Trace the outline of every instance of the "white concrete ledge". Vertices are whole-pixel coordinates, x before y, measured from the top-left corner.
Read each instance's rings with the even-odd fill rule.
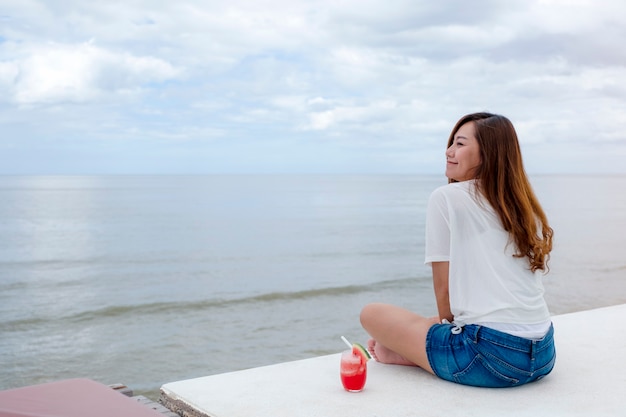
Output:
[[[626,385],[626,305],[603,308],[553,317],[557,352],[556,366],[549,376],[540,381],[516,388],[491,389],[462,386],[439,379],[418,368],[385,365],[370,361],[368,365],[368,377],[365,389],[359,393],[349,393],[343,390],[339,378],[339,354],[169,383],[161,387],[161,401],[167,404],[177,404],[192,415],[218,417],[293,417],[300,416],[341,417],[388,416],[392,417],[415,416],[478,417],[503,416],[626,416],[626,404],[624,400]]]

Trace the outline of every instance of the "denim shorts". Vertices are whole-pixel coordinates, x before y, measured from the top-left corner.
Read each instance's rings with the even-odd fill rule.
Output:
[[[452,324],[435,324],[429,329],[426,340],[426,350],[430,366],[439,378],[466,385],[496,388],[517,386],[540,379],[550,373],[554,365],[556,355],[553,336],[554,330],[552,325],[543,339],[536,341],[515,336],[486,327],[472,324],[459,328]]]

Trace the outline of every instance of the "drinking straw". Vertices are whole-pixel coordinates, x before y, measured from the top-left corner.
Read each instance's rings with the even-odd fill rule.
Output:
[[[353,345],[343,336],[341,336],[341,338],[345,343],[348,347],[352,349]]]

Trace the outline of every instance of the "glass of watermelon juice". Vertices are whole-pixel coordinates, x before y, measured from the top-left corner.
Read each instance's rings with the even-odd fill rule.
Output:
[[[347,350],[341,353],[340,375],[343,386],[348,392],[358,392],[362,390],[366,382],[368,357],[358,348],[354,348],[351,350]]]

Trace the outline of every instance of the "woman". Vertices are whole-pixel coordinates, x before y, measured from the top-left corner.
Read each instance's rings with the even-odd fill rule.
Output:
[[[436,317],[423,317],[396,306],[378,303],[366,305],[361,313],[361,323],[372,338],[367,347],[378,362],[418,366],[444,379],[467,385],[490,387],[504,387],[520,385],[540,379],[551,371],[555,360],[552,322],[543,296],[542,275],[548,271],[547,263],[552,246],[552,230],[525,174],[517,135],[511,122],[503,116],[486,113],[475,113],[460,118],[448,140],[446,172],[450,184],[437,188],[429,198],[426,227],[426,263],[431,265],[438,313]]]

